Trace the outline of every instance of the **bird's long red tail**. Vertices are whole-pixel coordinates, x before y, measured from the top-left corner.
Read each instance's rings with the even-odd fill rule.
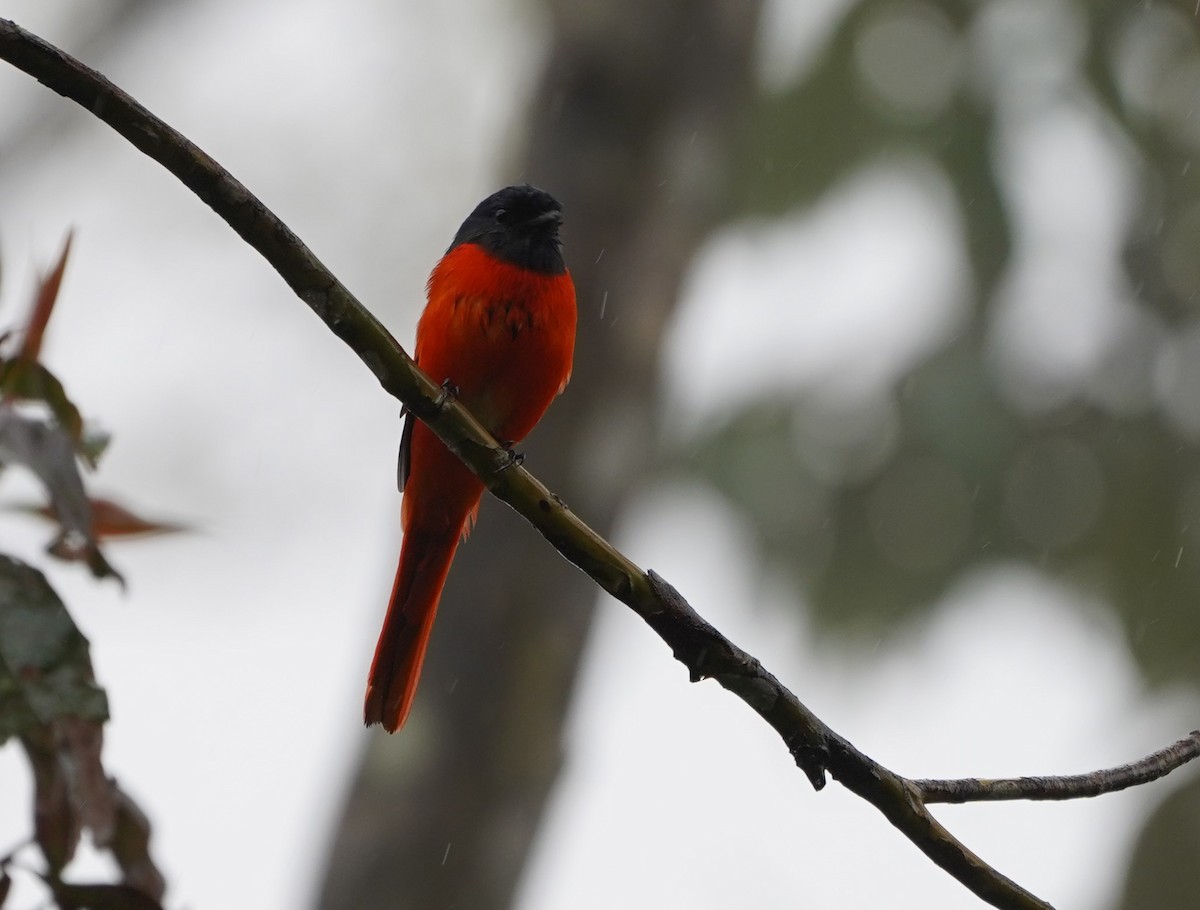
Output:
[[[461,527],[430,533],[414,528],[405,534],[393,589],[370,671],[364,711],[365,724],[381,723],[388,732],[394,732],[403,726],[411,708],[441,593],[460,539]]]

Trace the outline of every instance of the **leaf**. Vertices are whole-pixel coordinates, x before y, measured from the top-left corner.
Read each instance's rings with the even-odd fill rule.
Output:
[[[160,901],[165,891],[165,880],[150,856],[149,849],[151,826],[148,818],[136,803],[112,780],[110,786],[116,810],[116,821],[112,838],[105,842],[96,841],[98,846],[110,848],[122,870],[125,883]]]
[[[82,433],[76,447],[77,451],[89,467],[95,469],[111,441],[111,434],[95,426],[84,425]]]
[[[11,399],[43,402],[70,437],[73,445],[94,467],[94,460],[90,455],[91,449],[85,443],[83,436],[83,422],[81,414],[67,395],[60,381],[42,364],[18,358],[0,361],[0,388],[6,397]]]
[[[0,742],[17,735],[29,759],[35,779],[34,822],[36,839],[50,868],[57,874],[73,856],[83,829],[91,830],[96,847],[112,849],[126,881],[145,902],[115,906],[156,906],[166,886],[149,853],[150,823],[135,802],[106,774],[101,762],[102,724],[108,717],[106,694],[95,684],[86,642],[41,572],[0,554]],[[102,907],[126,892],[105,890],[94,897]],[[71,892],[73,900],[82,899],[84,892]]]
[[[8,874],[6,869],[0,869],[0,907],[2,907],[6,900],[10,890],[12,882],[11,878]]]
[[[160,902],[136,888],[125,884],[70,884],[54,879],[46,879],[61,909],[62,910],[162,910]]]
[[[112,577],[124,587],[124,578],[107,560],[93,539],[80,537],[69,532],[64,531],[47,546],[47,552],[54,557],[67,561],[78,561],[86,564],[94,577],[99,578]]]
[[[0,743],[14,735],[19,738],[31,763],[35,781],[34,823],[36,838],[51,869],[61,868],[72,856],[84,825],[110,837],[116,821],[108,784],[99,761],[102,722],[108,718],[107,697],[94,681],[86,641],[41,573],[11,558],[0,554]]]
[[[93,519],[92,534],[98,541],[113,538],[135,538],[188,531],[190,527],[184,524],[147,519],[140,516],[110,499],[101,497],[89,499]],[[24,503],[0,506],[1,508],[57,522],[59,518],[51,505]]]
[[[116,812],[110,787],[100,760],[103,737],[101,723],[77,717],[60,717],[46,724],[22,733],[20,739],[32,766],[35,783],[34,818],[36,839],[51,869],[56,872],[62,869],[73,856],[83,828],[92,829],[97,841],[110,840],[115,829]]]
[[[93,516],[76,460],[72,442],[58,425],[21,414],[9,408],[0,408],[0,460],[19,462],[31,468],[43,482],[62,528],[62,534],[50,544],[49,553],[64,559],[85,561],[97,578],[113,576],[122,582],[121,575],[104,559],[93,534]]]
[[[100,540],[117,537],[137,537],[180,532],[188,529],[183,525],[160,521],[155,521],[143,518],[110,499],[104,498],[92,498],[90,502],[93,519],[92,532],[95,539]]]
[[[26,465],[38,475],[49,493],[59,520],[65,530],[87,537],[91,534],[91,516],[90,507],[71,443],[58,427],[48,422],[20,414],[10,409],[0,409],[0,459]]]
[[[74,234],[69,231],[63,249],[55,266],[40,282],[34,297],[23,343],[15,357],[0,361],[0,388],[6,399],[40,401],[47,405],[61,426],[65,428],[78,452],[94,467],[95,461],[92,449],[84,438],[82,416],[67,395],[61,383],[39,360],[47,326],[59,293]]]
[[[94,682],[87,641],[74,624],[61,601],[40,572],[8,556],[0,555],[0,744],[11,737],[44,725],[60,717],[73,716],[100,722],[109,718],[105,692]]]
[[[59,293],[73,238],[73,231],[69,231],[57,263],[41,281],[35,294],[23,344],[18,356],[22,360],[35,364],[39,359],[46,328]]]

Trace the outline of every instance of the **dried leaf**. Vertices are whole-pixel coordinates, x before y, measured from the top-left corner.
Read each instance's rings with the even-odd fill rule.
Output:
[[[134,887],[124,884],[70,884],[54,879],[46,879],[61,910],[162,910],[161,903]]]
[[[151,828],[149,820],[136,803],[112,780],[110,784],[113,799],[116,809],[116,823],[112,838],[105,842],[97,841],[97,846],[110,848],[122,870],[124,882],[161,901],[165,890],[165,880],[150,856],[149,847]]]
[[[115,810],[100,760],[102,729],[99,723],[72,717],[63,717],[22,733],[20,739],[33,770],[35,787],[34,807],[35,837],[51,870],[57,873],[72,859],[84,827],[96,827],[109,837],[115,825]]]

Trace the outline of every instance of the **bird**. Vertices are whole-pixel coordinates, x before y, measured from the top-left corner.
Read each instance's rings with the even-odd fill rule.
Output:
[[[507,448],[521,441],[537,424],[554,398],[565,389],[572,372],[577,319],[576,291],[563,257],[561,238],[562,207],[548,192],[526,184],[502,188],[479,203],[464,221],[428,279],[426,305],[416,328],[415,360],[420,369],[452,393]],[[402,728],[411,710],[440,597],[457,549],[474,524],[485,485],[422,423],[406,412],[401,438],[398,473],[403,537],[395,579],[368,678],[364,707],[365,725],[381,724],[390,734]]]

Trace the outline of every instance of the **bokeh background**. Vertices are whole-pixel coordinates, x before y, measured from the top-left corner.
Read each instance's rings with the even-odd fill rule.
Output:
[[[912,777],[1073,772],[1130,761],[1197,727],[1200,674],[1200,167],[1200,31],[1192,2],[865,0],[382,2],[378,0],[2,0],[0,13],[85,59],[211,153],[276,211],[408,346],[427,272],[473,204],[502,183],[529,180],[557,194],[567,210],[566,251],[581,294],[578,366],[573,384],[526,446],[528,466],[635,560],[667,576],[709,620],[758,657],[834,727],[882,762]],[[834,786],[814,795],[772,732],[712,682],[694,686],[649,629],[579,576],[503,506],[490,502],[452,574],[413,721],[396,738],[360,728],[360,697],[398,546],[397,404],[236,236],[182,187],[92,118],[5,65],[0,67],[0,322],[17,325],[34,280],[73,225],[76,243],[44,355],[83,410],[115,436],[92,488],[193,532],[108,548],[131,588],[94,584],[78,566],[47,567],[85,634],[112,705],[105,764],[150,813],[171,908],[273,908],[967,906],[974,900],[861,802]],[[948,807],[938,813],[983,858],[1057,906],[1101,909],[1193,907],[1200,888],[1200,781],[1191,769],[1150,787],[1079,804]],[[29,833],[29,772],[14,745],[0,749],[0,850]],[[0,517],[3,549],[43,566],[48,529],[12,512]],[[0,497],[7,506],[36,498],[36,484],[6,471]],[[103,874],[103,860],[84,856],[78,874]],[[10,899],[20,909],[38,899],[28,886]]]

